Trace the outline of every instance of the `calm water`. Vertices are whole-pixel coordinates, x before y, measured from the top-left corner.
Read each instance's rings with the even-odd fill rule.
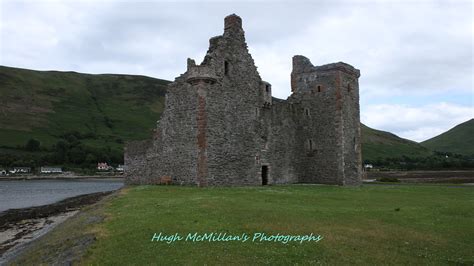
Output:
[[[0,212],[14,208],[23,208],[44,205],[54,203],[67,198],[85,194],[117,190],[123,186],[123,181],[119,180],[102,180],[97,179],[93,180],[32,180],[10,181],[0,181]]]

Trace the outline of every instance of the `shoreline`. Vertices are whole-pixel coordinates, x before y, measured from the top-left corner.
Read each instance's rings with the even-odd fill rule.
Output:
[[[0,265],[7,262],[20,254],[33,242],[49,232],[58,225],[75,215],[79,212],[81,208],[91,205],[99,201],[106,196],[117,191],[108,191],[86,194],[68,198],[52,204],[18,209],[10,209],[0,213]]]
[[[104,180],[111,181],[109,180],[123,181],[125,177],[121,176],[101,176],[93,175],[95,176],[90,175],[92,176],[13,176],[15,177],[10,176],[6,177],[4,176],[0,177],[0,181],[11,181],[32,180],[59,180],[64,181],[73,180],[77,181],[84,180]]]

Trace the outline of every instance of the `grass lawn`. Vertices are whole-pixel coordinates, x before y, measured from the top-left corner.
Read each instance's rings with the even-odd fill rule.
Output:
[[[31,252],[24,255],[30,263],[58,247],[68,242],[60,239],[68,235],[68,240],[81,232],[93,232],[98,238],[86,252],[81,262],[85,264],[107,264],[112,265],[135,264],[209,264],[213,265],[284,264],[438,264],[474,264],[474,187],[461,187],[417,185],[366,185],[358,188],[330,186],[304,185],[289,185],[285,186],[226,188],[203,188],[168,186],[139,186],[127,187],[116,196],[84,212],[104,213],[105,221],[87,226],[83,216],[74,217],[53,232]],[[225,232],[229,234],[256,233],[295,235],[312,233],[324,237],[320,242],[289,243],[271,242],[195,242],[178,241],[170,244],[163,242],[150,242],[154,232],[185,236],[189,233]]]

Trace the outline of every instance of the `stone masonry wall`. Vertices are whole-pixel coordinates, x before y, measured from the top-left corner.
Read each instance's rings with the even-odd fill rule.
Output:
[[[344,63],[337,63],[314,67],[308,59],[302,56],[295,56],[293,61],[292,84],[293,95],[289,98],[302,104],[299,111],[300,115],[296,121],[297,128],[301,128],[297,132],[299,143],[297,149],[305,150],[306,154],[302,154],[297,163],[297,168],[300,175],[300,182],[335,184],[360,184],[360,173],[355,166],[360,165],[360,138],[358,102],[358,86],[355,82],[360,75],[358,71],[351,66]],[[351,91],[344,90],[348,86],[353,87]],[[354,149],[355,145],[359,148]]]
[[[207,155],[208,185],[256,185],[260,183],[254,159],[260,145],[257,131],[258,123],[255,110],[259,102],[258,98],[261,81],[253,60],[248,51],[240,18],[233,16],[226,17],[224,35],[219,38],[214,38],[203,64],[209,65],[216,72],[217,80],[217,87],[206,91],[207,137]]]
[[[361,165],[360,144],[358,78],[360,74],[358,70],[344,63],[338,63],[314,67],[306,57],[298,56],[293,57],[293,70],[291,74],[291,89],[293,93],[287,100],[273,99],[271,84],[262,80],[247,47],[240,17],[232,15],[225,18],[223,35],[211,38],[209,48],[203,61],[199,66],[192,59],[188,59],[187,71],[170,84],[166,95],[165,108],[152,140],[128,143],[125,151],[126,179],[128,184],[157,184],[162,177],[172,177],[172,183],[203,186],[260,185],[266,180],[268,184],[303,183],[318,183],[348,185],[360,184],[360,169]]]

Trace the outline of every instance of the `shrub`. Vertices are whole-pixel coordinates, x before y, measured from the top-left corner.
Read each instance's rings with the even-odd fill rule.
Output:
[[[29,151],[38,151],[40,148],[40,142],[38,140],[34,139],[29,139],[26,144],[25,147],[26,150]]]
[[[377,181],[382,182],[399,182],[401,181],[397,178],[393,177],[381,177],[383,178],[378,178]]]

